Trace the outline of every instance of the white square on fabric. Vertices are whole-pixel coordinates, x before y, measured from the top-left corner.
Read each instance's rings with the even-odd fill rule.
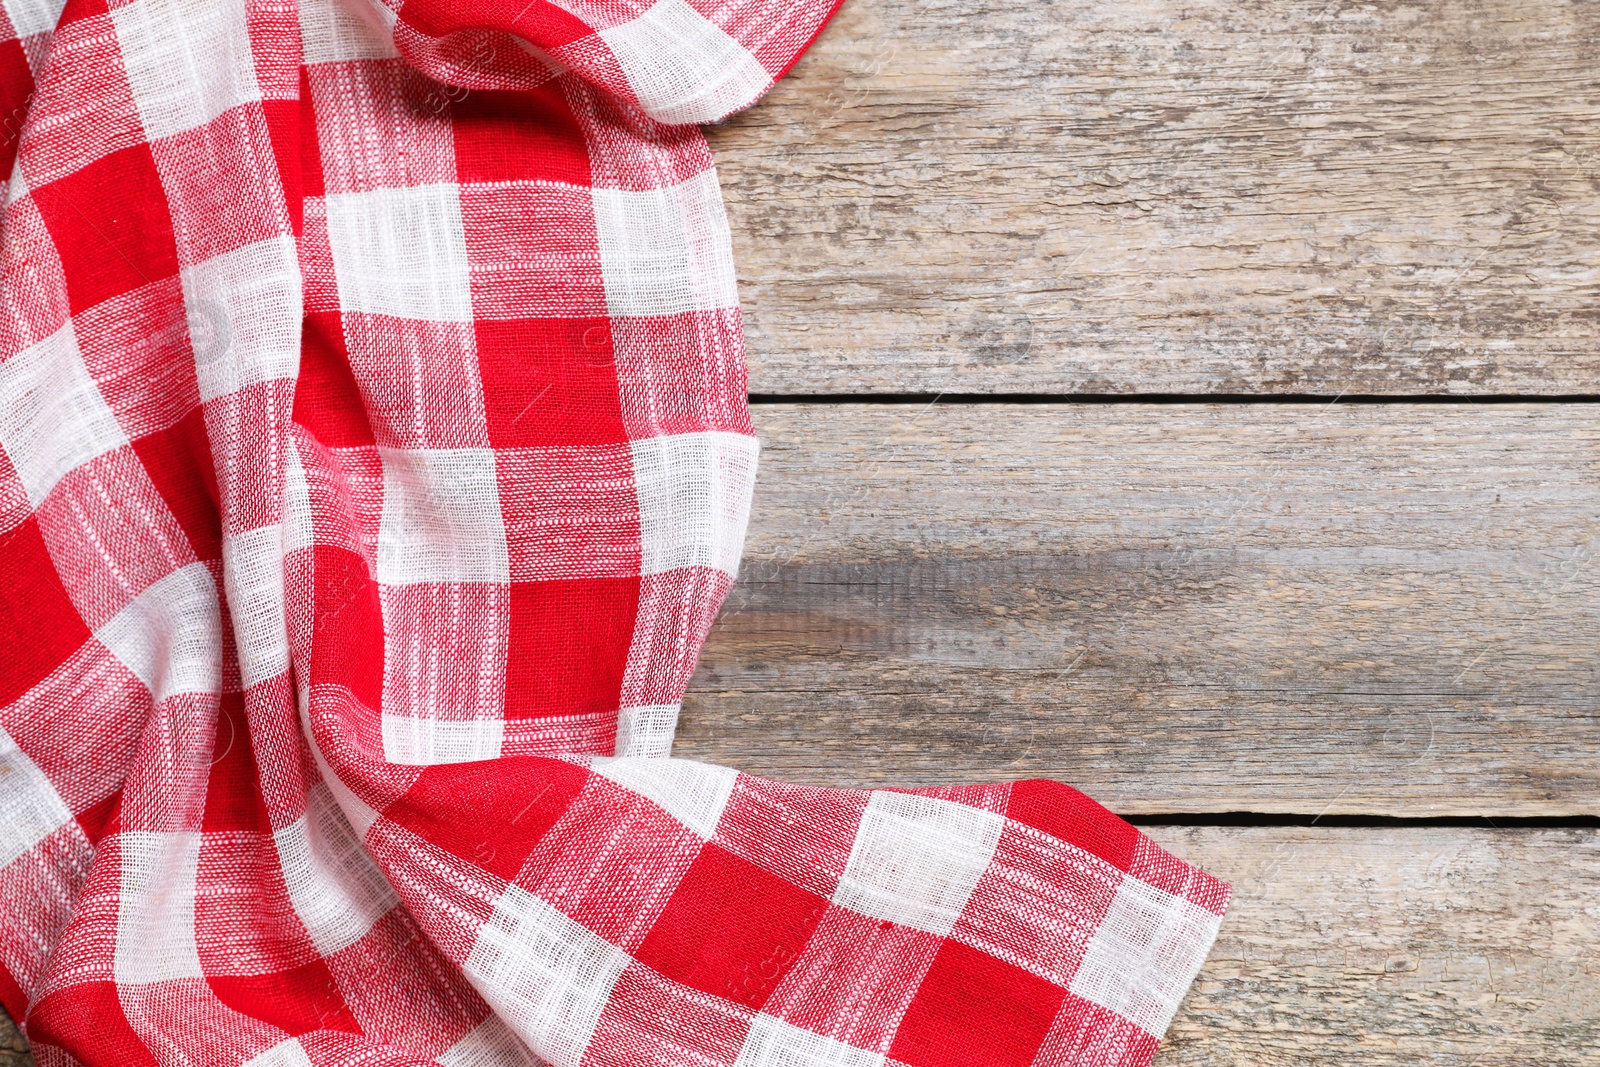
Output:
[[[683,183],[658,190],[640,191],[594,188],[593,202],[607,306],[612,317],[664,316],[689,311],[738,307],[737,289],[728,225],[715,170],[707,170]]]
[[[664,760],[648,758],[596,758],[591,765],[595,772],[626,788],[647,798],[702,838],[711,839],[732,794],[737,778],[736,770],[685,760]]]
[[[856,912],[941,936],[948,936],[991,860],[1006,820],[1003,816],[955,802],[926,796],[874,791],[867,804],[833,902]]]
[[[0,789],[0,869],[32,849],[73,818],[73,814],[43,772],[4,729],[0,727],[0,782],[4,782],[4,789]]]
[[[434,1062],[443,1067],[541,1067],[540,1063],[498,1016],[492,1014],[450,1048],[434,1057]]]
[[[114,617],[94,631],[97,639],[149,688],[155,704],[178,693],[217,693],[221,684],[219,645],[222,639],[220,603],[212,573],[204,563],[192,563],[151,584]]]
[[[883,1054],[862,1050],[827,1037],[809,1032],[767,1015],[757,1013],[733,1067],[881,1067],[887,1059]]]
[[[14,466],[32,504],[37,508],[55,485],[67,474],[86,461],[129,443],[126,436],[85,365],[70,322],[55,333],[0,363],[0,442]]]
[[[742,552],[759,449],[757,439],[741,434],[715,431],[638,439],[631,442],[642,545],[642,574],[649,575],[686,567],[708,567],[735,575]]]
[[[494,452],[488,449],[380,449],[379,454],[383,469],[383,502],[377,546],[377,581],[388,586],[425,582],[509,582],[509,558],[499,497]]]
[[[772,75],[737,41],[684,0],[657,0],[641,16],[598,33],[617,59],[641,105],[656,118],[669,123],[709,122],[754,101],[774,80]]]
[[[1185,899],[1152,886],[1130,875],[1123,879],[1109,909],[1093,935],[1069,987],[1070,992],[1125,1017],[1158,1039],[1165,1031],[1182,998],[1203,963],[1220,926],[1221,918]]]
[[[324,782],[312,788],[307,797],[307,813],[298,820],[273,834],[290,900],[319,954],[326,958],[362,939],[375,923],[399,903],[398,896],[361,843]]]
[[[260,100],[243,4],[201,0],[144,0],[112,8],[110,12],[133,96],[149,138],[159,139],[201,126],[234,106]]]
[[[274,525],[227,536],[223,542],[224,582],[239,655],[242,684],[246,688],[284,673],[289,667],[289,650],[285,609],[282,526]]]
[[[394,58],[400,55],[393,44],[391,26],[394,15],[385,5],[365,2],[351,4],[345,0],[299,0],[297,7],[301,31],[303,62],[307,65],[326,62]]]
[[[541,1035],[541,1053],[553,1067],[578,1067],[616,982],[630,961],[628,955],[547,903],[512,884],[499,899],[489,920],[481,929],[462,969],[485,999],[516,1032]]]
[[[269,1049],[245,1062],[241,1067],[314,1067],[302,1044],[297,1039],[291,1037],[273,1046]]]
[[[61,0],[4,0],[3,5],[9,20],[18,38],[22,39],[53,31],[57,24],[62,6]]]
[[[620,757],[668,757],[681,708],[678,703],[624,707],[619,710],[615,754]]]
[[[249,245],[183,269],[180,276],[200,398],[207,401],[234,393],[245,386],[278,379],[293,379],[298,372],[302,313],[301,274],[293,237],[283,236]]]
[[[328,232],[341,310],[433,321],[471,323],[472,315],[467,249],[457,187],[453,183],[330,194],[325,197]]]
[[[503,719],[487,719],[456,721],[397,715],[384,711],[381,722],[384,757],[390,763],[414,766],[426,766],[494,759],[501,755],[505,724]]]
[[[285,554],[314,546],[315,534],[310,485],[295,437],[292,433],[286,436],[284,483],[284,501],[283,522]]]
[[[195,903],[197,874],[202,835],[199,831],[178,832],[126,831],[117,837],[122,861],[114,967],[115,980],[119,986],[150,983],[172,979],[203,977],[195,934]]]

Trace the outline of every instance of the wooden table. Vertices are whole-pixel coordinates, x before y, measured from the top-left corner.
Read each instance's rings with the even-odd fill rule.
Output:
[[[764,463],[742,579],[712,638],[684,712],[678,753],[798,781],[879,785],[1053,777],[1078,784],[1176,850],[1236,883],[1237,903],[1158,1060],[1161,1065],[1600,1065],[1600,408],[1600,7],[1557,0],[1264,0],[1260,2],[851,0],[813,51],[763,104],[713,132],[740,263]]]

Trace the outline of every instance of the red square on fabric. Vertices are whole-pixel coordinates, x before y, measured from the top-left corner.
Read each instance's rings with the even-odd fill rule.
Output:
[[[508,720],[572,715],[617,709],[633,634],[639,584],[636,577],[516,583],[512,584],[506,678],[505,716]]]
[[[28,1017],[28,1035],[36,1044],[58,1046],[71,1054],[78,1062],[116,1064],[128,1067],[159,1067],[158,1063],[132,1028],[122,1007],[116,986],[111,981],[95,981],[70,986],[50,994],[34,1006]]]
[[[604,318],[479,321],[476,325],[478,355],[490,441],[494,447],[539,447],[624,443],[629,439],[623,424],[609,322]]]
[[[27,104],[34,85],[32,73],[20,41],[14,39],[0,42],[0,173],[9,174],[15,159]]]
[[[1070,787],[1053,781],[1035,779],[1013,783],[1006,813],[1008,818],[1035,828],[1085,850],[1123,871],[1128,871],[1141,835],[1137,829],[1082,793]]]
[[[58,23],[58,34],[60,29],[86,18],[108,14],[109,8],[107,0],[67,0],[62,10]]]
[[[202,410],[197,408],[171,428],[141,437],[133,442],[133,448],[167,506],[187,536],[197,560],[221,559],[221,525],[217,484]]]
[[[548,48],[559,47],[591,36],[597,27],[591,27],[562,7],[547,0],[533,0],[520,8],[520,14],[513,24],[519,34],[528,39],[545,42]],[[519,5],[521,0],[512,0]]]
[[[534,757],[503,757],[496,760],[440,765],[427,768],[400,799],[391,804],[384,814],[389,819],[447,851],[510,881],[536,846],[583,789],[591,774],[586,768],[559,760]]]
[[[314,163],[320,166],[320,160],[314,159],[303,162],[301,154],[307,140],[315,141],[314,131],[309,138],[302,136],[302,118],[315,122],[306,105],[299,99],[269,99],[262,101],[261,105],[284,197],[292,232],[297,236],[302,232],[305,189],[303,165]],[[304,67],[300,67],[301,86],[304,86]]]
[[[210,762],[210,772],[205,797],[205,809],[201,829],[207,832],[246,831],[269,834],[272,830],[262,790],[242,693],[221,693]]]
[[[589,184],[589,156],[584,136],[556,81],[525,91],[473,91],[454,103],[452,109],[458,179],[463,183],[529,180],[546,180],[578,185]]]
[[[315,547],[314,628],[310,685],[345,685],[356,699],[373,711],[380,709],[383,673],[383,622],[378,590],[363,559],[349,550],[324,546]]]
[[[148,144],[116,151],[32,192],[54,241],[64,268],[71,310],[75,314],[106,300],[176,274],[179,265],[168,203]]]
[[[944,942],[898,1029],[888,1056],[912,1067],[1030,1067],[1066,995],[1066,990],[1017,967],[955,941]]]
[[[325,962],[316,958],[300,966],[253,975],[207,975],[207,982],[212,992],[226,1005],[236,1011],[274,1026],[295,1037],[319,1029],[360,1032],[359,1025],[351,1014]]]
[[[801,955],[828,908],[827,900],[797,887],[714,844],[706,844],[635,956],[642,962],[685,985],[759,1009]]]
[[[293,420],[306,428],[323,444],[332,448],[375,444],[373,431],[367,416],[365,403],[358,389],[348,360],[341,313],[334,311],[306,312],[303,322],[300,372],[296,390]]]
[[[49,554],[36,519],[30,518],[19,526],[0,535],[0,632],[10,635],[28,635],[25,640],[12,640],[0,660],[0,706],[8,705],[48,676],[91,636],[68,595]]]
[[[478,0],[466,15],[456,0],[411,0],[405,12],[405,24],[429,36],[443,38],[462,30],[480,27],[514,30],[525,39],[538,42],[548,48],[590,36],[594,29],[569,12],[545,0]]]
[[[320,144],[317,128],[315,109],[308,68],[302,64],[299,69],[298,138],[299,142],[298,153],[292,156],[300,175],[300,190],[302,198],[322,197],[325,193]]]

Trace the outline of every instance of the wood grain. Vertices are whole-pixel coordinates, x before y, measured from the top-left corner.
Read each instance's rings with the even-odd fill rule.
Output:
[[[1121,3],[850,0],[814,49],[764,102],[710,133],[731,215],[757,393],[1018,392],[1595,393],[1600,379],[1600,196],[1600,6],[1567,0],[1263,0],[1131,0]]]
[[[1235,883],[1237,895],[1216,946],[1156,1058],[1156,1067],[1408,1067],[1418,1063],[1449,1067],[1592,1067],[1600,1040],[1600,835],[1595,831],[1485,831],[1438,828],[1384,829],[1153,827],[1149,831],[1163,844]],[[23,1067],[31,1062],[24,1054],[0,1051],[0,1067]],[[0,1024],[0,1050],[22,1047],[14,1031]]]
[[[1600,1058],[1600,836],[1593,830],[1499,832],[1437,828],[1341,830],[1210,827],[1151,829],[1162,843],[1234,882],[1237,896],[1213,953],[1157,1056],[1156,1067],[1409,1067],[1421,1063],[1443,1067],[1594,1066]]]
[[[1600,811],[1600,405],[956,405],[952,406],[775,405],[756,408],[764,449],[743,573],[710,639],[685,705],[676,753],[782,778],[823,783],[911,784],[1043,776],[1072,781],[1122,813],[1249,811],[1401,815],[1570,815]]]
[[[34,1060],[28,1051],[26,1042],[11,1019],[4,1011],[0,1011],[0,1067],[33,1067]]]

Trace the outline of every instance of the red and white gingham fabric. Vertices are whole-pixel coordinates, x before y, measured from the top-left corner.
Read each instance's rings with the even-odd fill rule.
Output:
[[[24,1025],[41,1067],[392,1065],[614,1067],[999,1067],[1145,1064],[1214,937],[1228,892],[1074,790],[1051,782],[871,792],[794,787],[666,757],[680,698],[739,555],[756,462],[728,237],[712,161],[696,127],[753,102],[794,59],[830,14],[819,0],[75,0],[5,0],[0,89],[8,188],[0,237],[0,589],[0,999]]]

